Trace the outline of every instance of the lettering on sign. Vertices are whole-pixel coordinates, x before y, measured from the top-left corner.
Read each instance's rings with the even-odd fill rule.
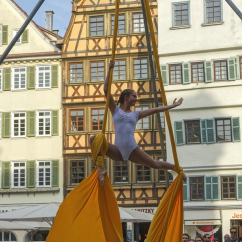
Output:
[[[146,213],[150,213],[153,214],[154,213],[154,209],[135,209],[133,210]]]
[[[234,213],[234,215],[232,217],[233,219],[238,218],[242,218],[242,214],[238,214]]]
[[[202,222],[191,222],[195,225],[214,225],[214,222],[210,222],[206,221],[205,222],[201,221]]]

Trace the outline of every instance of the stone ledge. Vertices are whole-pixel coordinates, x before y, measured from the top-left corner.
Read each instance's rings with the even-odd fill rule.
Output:
[[[37,188],[30,189],[32,188],[28,188],[26,189],[4,189],[0,190],[0,194],[11,194],[28,193],[44,193],[48,192],[46,193],[55,192],[60,192],[60,188],[46,188],[40,189],[42,188],[36,189]]]

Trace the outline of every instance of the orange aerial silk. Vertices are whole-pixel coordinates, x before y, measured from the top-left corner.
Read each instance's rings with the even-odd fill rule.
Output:
[[[104,187],[101,186],[98,176],[97,169],[95,169],[90,176],[81,182],[65,199],[61,205],[46,241],[49,242],[64,242],[68,241],[73,242],[123,242],[122,228],[121,223],[118,206],[110,180],[106,175],[105,179],[105,183]],[[183,222],[183,184],[182,180],[183,174],[182,168],[179,165],[170,117],[169,112],[165,112],[171,142],[175,165],[174,171],[178,172],[178,176],[173,182],[164,195],[153,219],[149,230],[146,242],[173,242],[182,240]],[[92,143],[91,147],[93,160],[97,166],[105,167],[103,161],[108,148],[108,144],[105,135],[105,131],[111,88],[111,83],[113,75],[113,69],[111,69],[108,87],[108,92],[102,129],[102,133],[98,134]],[[155,61],[159,79],[163,103],[166,107],[167,102],[159,65],[159,61],[158,54],[148,0],[144,0],[145,9],[149,26]],[[112,50],[112,60],[115,59],[116,42],[118,25],[119,7],[119,0],[116,0],[115,15],[114,32]],[[103,152],[99,156],[99,150]]]

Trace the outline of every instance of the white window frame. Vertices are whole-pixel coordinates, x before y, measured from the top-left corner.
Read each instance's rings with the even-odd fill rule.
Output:
[[[177,28],[181,27],[182,28],[184,26],[189,26],[191,25],[190,18],[190,1],[186,1],[182,2],[173,2],[172,5],[172,27],[176,28],[177,26]],[[181,25],[179,26],[175,25],[175,8],[173,8],[177,5],[188,5],[188,24],[186,25]]]
[[[15,37],[17,33],[20,29],[14,29],[13,32],[13,39]],[[21,35],[19,38],[20,41],[18,41],[14,44],[22,44]]]
[[[3,81],[3,68],[0,68],[0,93],[2,91]],[[0,38],[1,40],[1,36],[0,34]],[[0,31],[1,33],[1,29]],[[1,47],[1,43],[0,45]]]
[[[15,160],[11,161],[11,188],[26,188],[26,187],[27,178],[26,180],[27,175],[27,169],[26,165],[27,161],[25,160]],[[25,163],[25,186],[14,186],[14,163]],[[19,174],[19,180],[20,178],[20,172]],[[20,170],[20,168],[17,169]],[[19,182],[20,184],[20,179]]]
[[[145,110],[150,109],[150,106],[149,105],[145,106],[147,105],[139,105],[141,106],[137,106],[135,109],[135,111],[140,111],[138,112],[142,111],[141,112]],[[138,128],[138,127],[137,124],[138,126],[138,122],[137,120],[136,129],[139,130],[147,130],[151,129],[151,121],[150,117],[144,117],[147,118],[149,121],[149,127],[147,128],[141,127],[143,128]],[[137,110],[137,109],[141,109],[142,110]],[[146,109],[143,109],[144,108]]]
[[[12,111],[11,114],[11,138],[26,138],[27,130],[27,118],[26,111]],[[25,135],[23,136],[14,136],[14,123],[15,117],[14,119],[14,114],[15,114],[18,113],[24,113],[25,115]],[[22,118],[17,119],[19,120]]]
[[[51,65],[39,65],[37,66],[36,67],[36,81],[37,79],[36,84],[36,89],[51,89],[51,80],[52,76],[51,69]],[[50,86],[48,87],[39,87],[39,72],[40,74],[39,68],[42,67],[50,67],[50,72],[49,70],[50,74]],[[46,72],[48,71],[44,71],[44,73]]]
[[[50,110],[36,110],[36,137],[50,137],[52,136],[51,132],[52,128],[52,111]],[[45,135],[40,135],[39,132],[39,118],[40,120],[39,113],[42,112],[50,112],[50,133],[49,135],[43,134]]]
[[[213,25],[217,23],[222,23],[223,21],[223,1],[219,0],[204,0],[204,24]],[[208,23],[207,20],[207,14],[206,3],[209,2],[214,2],[216,1],[220,1],[221,11],[221,20],[220,22],[216,22]]]
[[[2,46],[2,24],[0,24],[0,46]]]
[[[2,238],[1,238],[3,242],[4,234],[4,233],[9,234],[10,239],[11,237],[10,238],[11,234],[15,234],[14,235],[16,239],[17,240],[11,240],[11,239],[5,242],[17,242],[18,241],[18,237],[17,237],[16,233],[15,233],[12,231],[3,231],[5,230],[1,231],[2,233]]]
[[[45,159],[41,160],[36,160],[36,182],[37,186],[35,187],[42,188],[47,188],[45,187],[51,188],[52,186],[52,160],[48,159]],[[39,168],[40,170],[39,163],[41,162],[50,162],[50,167],[49,165],[50,171],[50,185],[39,185]],[[44,169],[48,167],[49,166],[44,166]],[[44,173],[44,178],[45,178],[45,171]],[[44,180],[44,184],[46,182],[45,179]]]
[[[11,90],[13,91],[20,90],[27,90],[27,70],[26,66],[15,66],[17,67],[12,67],[12,76],[11,80],[12,80],[11,86],[12,86]],[[24,72],[25,76],[25,87],[23,88],[14,88],[14,81],[15,81],[14,79],[15,69],[20,69],[23,68],[25,69],[25,74]],[[20,81],[20,86],[21,84],[21,79]]]

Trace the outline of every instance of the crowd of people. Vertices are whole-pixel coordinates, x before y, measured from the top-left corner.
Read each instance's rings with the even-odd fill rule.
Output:
[[[224,240],[222,241],[217,238],[214,238],[212,241],[213,242],[242,242],[242,236],[238,238],[237,235],[237,228],[233,227],[230,230],[230,235],[228,234],[224,235]],[[202,236],[196,236],[194,239],[190,238],[189,234],[185,233],[184,232],[182,242],[211,242],[211,241],[211,235],[207,234],[205,234]]]

